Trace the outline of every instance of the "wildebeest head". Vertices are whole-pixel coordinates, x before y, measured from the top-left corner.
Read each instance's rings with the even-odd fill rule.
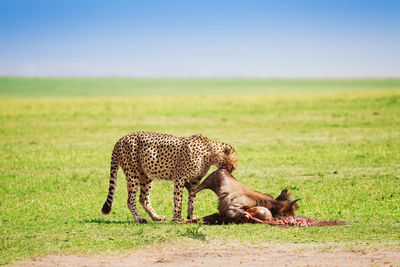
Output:
[[[291,199],[290,201],[290,195],[286,189],[284,190],[283,190],[279,196],[275,199],[273,207],[270,210],[274,218],[275,217],[285,217],[294,216],[294,212],[299,208],[299,206],[296,202],[300,200],[301,198],[296,199],[292,201]]]

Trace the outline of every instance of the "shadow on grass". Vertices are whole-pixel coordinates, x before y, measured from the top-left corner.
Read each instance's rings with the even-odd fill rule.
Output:
[[[88,223],[105,224],[122,224],[126,225],[130,224],[135,225],[135,224],[139,225],[139,224],[133,221],[124,220],[122,221],[113,220],[101,219],[93,219],[89,220],[84,220],[80,222],[84,223]]]
[[[98,219],[91,219],[89,220],[82,220],[81,223],[85,223],[102,224],[107,224],[131,225],[138,225],[143,226],[148,225],[152,226],[157,225],[157,226],[164,225],[170,225],[177,224],[167,221],[163,222],[151,221],[146,222],[148,223],[142,224],[138,223],[134,221],[126,220],[118,220]]]

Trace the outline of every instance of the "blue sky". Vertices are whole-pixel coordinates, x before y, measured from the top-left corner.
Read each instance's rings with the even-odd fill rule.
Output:
[[[0,0],[0,76],[107,76],[172,77],[369,77],[400,77],[400,1],[377,0],[373,1],[340,0],[332,1],[254,1],[250,0],[234,1],[176,1],[160,0],[126,1]]]

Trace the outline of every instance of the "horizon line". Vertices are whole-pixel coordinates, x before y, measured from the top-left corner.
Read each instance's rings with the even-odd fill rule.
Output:
[[[114,79],[180,79],[244,79],[252,79],[289,80],[353,80],[372,79],[376,80],[393,79],[400,79],[400,75],[398,76],[375,76],[371,75],[367,76],[300,76],[235,76],[144,76],[140,75],[136,76],[132,75],[133,76],[103,75],[49,75],[1,75],[0,73],[0,78],[38,78],[49,79],[53,78],[57,79],[74,78],[87,78],[93,79],[97,78]]]

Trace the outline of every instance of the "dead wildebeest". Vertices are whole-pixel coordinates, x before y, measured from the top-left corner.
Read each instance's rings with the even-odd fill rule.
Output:
[[[210,189],[216,193],[219,199],[219,203],[218,208],[219,212],[202,218],[201,219],[204,223],[209,224],[242,223],[247,222],[264,223],[273,219],[272,217],[276,218],[285,217],[290,217],[294,215],[294,211],[299,207],[297,203],[298,199],[291,201],[288,191],[284,189],[276,199],[270,195],[253,190],[242,184],[227,171],[223,169],[218,169],[212,173],[197,187],[196,192],[206,189]],[[195,222],[200,220],[196,219],[189,222]],[[185,186],[189,187],[189,183]]]

